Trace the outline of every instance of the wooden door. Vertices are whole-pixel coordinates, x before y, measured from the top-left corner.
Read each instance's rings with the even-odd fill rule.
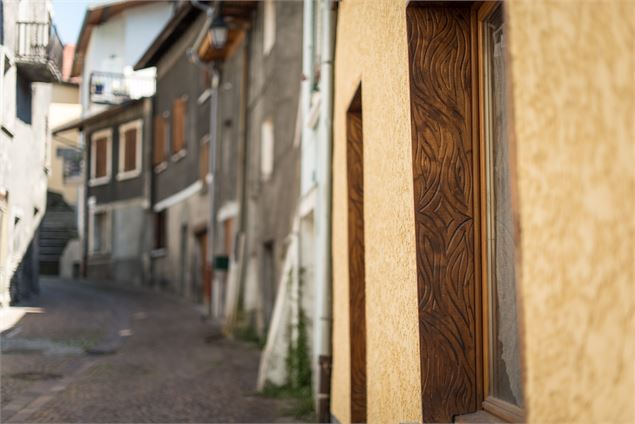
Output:
[[[409,52],[415,223],[419,316],[423,422],[451,422],[454,416],[475,411],[479,405],[481,370],[480,313],[478,225],[478,148],[476,132],[475,81],[475,38],[472,32],[475,26],[475,14],[468,3],[425,3],[421,2],[408,8],[407,15]]]
[[[363,169],[363,147],[361,93],[361,86],[351,103],[347,115],[347,148],[348,210],[349,277],[349,311],[351,390],[351,421],[355,423],[367,422],[366,353],[365,289],[365,271]]]
[[[208,249],[207,230],[196,233],[196,237],[198,246],[201,258],[201,264],[200,269],[202,285],[202,290],[203,302],[207,303],[211,301],[211,279],[212,269],[210,265],[208,265],[207,253]]]

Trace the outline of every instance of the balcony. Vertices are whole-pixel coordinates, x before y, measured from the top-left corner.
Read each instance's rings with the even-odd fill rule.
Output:
[[[113,105],[120,104],[128,100],[152,96],[155,91],[155,78],[150,76],[133,75],[128,75],[104,72],[92,72],[90,76],[89,87],[89,99],[91,103]]]
[[[63,45],[60,39],[55,26],[50,22],[16,22],[17,31],[15,55],[16,64],[19,70],[25,74],[30,81],[35,82],[56,82],[60,81],[61,77],[63,54]]]

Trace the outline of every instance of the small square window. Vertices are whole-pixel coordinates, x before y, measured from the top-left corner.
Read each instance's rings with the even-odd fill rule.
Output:
[[[263,49],[264,55],[268,55],[272,49],[275,43],[276,35],[276,6],[273,0],[265,0],[264,5],[264,10]]]
[[[275,151],[274,146],[274,125],[271,118],[263,122],[261,129],[261,176],[263,180],[267,180],[272,176],[274,165],[274,155]]]

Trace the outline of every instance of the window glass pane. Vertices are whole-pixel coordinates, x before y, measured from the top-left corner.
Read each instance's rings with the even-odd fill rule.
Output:
[[[489,121],[490,127],[488,134],[490,149],[489,153],[490,187],[489,193],[490,219],[490,240],[489,253],[491,260],[490,276],[492,333],[491,338],[491,352],[492,384],[491,393],[494,397],[522,407],[522,389],[516,293],[514,228],[511,199],[511,187],[508,144],[506,128],[507,118],[505,95],[505,38],[502,8],[500,6],[486,22],[487,69],[489,102]]]
[[[274,161],[274,125],[272,119],[268,119],[262,124],[261,131],[261,175],[263,180],[268,180],[273,173]]]
[[[276,7],[273,0],[265,0],[264,5],[264,18],[263,51],[265,55],[269,54],[275,42],[276,34]]]

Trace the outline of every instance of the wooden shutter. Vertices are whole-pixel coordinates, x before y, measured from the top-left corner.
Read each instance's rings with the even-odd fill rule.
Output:
[[[201,151],[199,157],[199,176],[202,181],[205,181],[206,175],[208,174],[209,166],[209,147],[210,143],[208,142],[200,145]]]
[[[137,151],[137,140],[138,132],[136,128],[128,129],[124,134],[124,171],[131,171],[136,169]]]
[[[96,139],[94,143],[95,149],[95,170],[94,174],[95,178],[98,178],[107,176],[107,155],[108,139],[104,137]]]
[[[154,133],[153,138],[154,142],[153,149],[153,164],[154,166],[158,165],[166,160],[166,154],[165,123],[165,119],[161,116],[154,116]]]
[[[176,153],[182,150],[185,146],[185,133],[186,129],[185,127],[187,107],[186,98],[179,98],[174,101],[172,109],[172,153]]]

